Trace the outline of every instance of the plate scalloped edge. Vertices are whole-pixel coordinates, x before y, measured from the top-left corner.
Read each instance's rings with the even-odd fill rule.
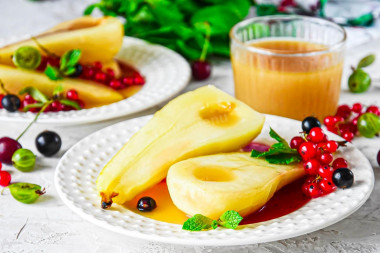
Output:
[[[370,195],[374,186],[374,176],[372,168],[369,162],[363,154],[350,143],[342,153],[338,151],[349,163],[355,175],[355,185],[349,189],[339,190],[326,196],[312,200],[303,207],[289,214],[279,218],[257,224],[244,225],[235,230],[220,228],[211,231],[193,232],[181,230],[181,226],[149,219],[122,207],[115,205],[112,210],[101,210],[100,201],[96,192],[95,181],[98,174],[105,164],[122,146],[126,141],[153,116],[150,115],[129,120],[110,126],[92,134],[82,140],[72,147],[62,158],[57,166],[55,177],[55,183],[59,196],[68,207],[83,218],[101,227],[130,237],[172,244],[210,246],[224,246],[241,245],[266,242],[290,238],[315,231],[333,224],[347,217],[363,205]],[[284,138],[289,139],[297,133],[301,122],[276,116],[267,115],[266,123],[261,134],[256,140],[268,141],[269,124]],[[329,133],[329,138],[340,139],[337,135]],[[106,149],[101,149],[104,143],[108,143]]]
[[[162,46],[150,44],[142,40],[125,36],[122,48],[121,48],[116,58],[129,62],[141,72],[146,78],[146,82],[142,89],[134,95],[121,101],[104,106],[76,111],[45,113],[40,116],[37,123],[63,125],[71,125],[102,121],[129,115],[145,110],[169,100],[183,90],[189,82],[191,77],[191,71],[189,65],[185,59],[175,52]],[[10,122],[28,122],[34,119],[35,114],[31,112],[20,112],[10,113],[0,108],[0,120],[6,120]]]

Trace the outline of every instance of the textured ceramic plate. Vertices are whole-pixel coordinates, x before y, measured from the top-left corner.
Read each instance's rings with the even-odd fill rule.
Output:
[[[355,175],[355,183],[350,189],[342,190],[340,189],[326,196],[312,200],[303,207],[288,215],[261,223],[241,226],[236,230],[220,228],[214,230],[202,232],[190,232],[182,230],[180,225],[165,223],[147,218],[114,204],[112,210],[101,210],[100,205],[100,199],[96,191],[95,182],[100,171],[109,159],[121,148],[123,144],[149,120],[152,116],[145,116],[120,123],[101,130],[85,138],[70,149],[63,157],[57,167],[55,178],[55,185],[60,196],[66,205],[83,218],[106,229],[132,237],[175,244],[208,245],[220,246],[225,245],[237,245],[258,243],[290,238],[317,230],[342,220],[357,210],[368,198],[373,188],[374,182],[373,171],[369,162],[360,151],[350,144],[341,152],[336,154],[347,159]],[[262,141],[270,141],[269,132],[269,125],[288,140],[293,136],[298,134],[300,127],[299,121],[273,116],[268,116],[262,134],[255,140]],[[330,138],[340,138],[331,134]]]
[[[125,37],[123,45],[117,56],[120,59],[129,63],[139,70],[146,79],[146,83],[140,91],[133,96],[118,102],[100,107],[75,111],[47,113],[41,115],[38,120],[39,123],[50,123],[63,125],[78,124],[100,121],[124,116],[145,110],[168,100],[180,92],[188,83],[190,79],[190,69],[186,60],[181,56],[173,51],[161,46],[149,44],[141,40],[133,38]],[[34,118],[35,114],[30,112],[25,113],[21,112],[10,113],[3,109],[0,109],[0,120],[19,122],[30,121]],[[5,42],[0,40],[0,44],[6,44]]]

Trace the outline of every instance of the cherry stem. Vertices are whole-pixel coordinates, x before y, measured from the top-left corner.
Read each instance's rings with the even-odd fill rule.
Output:
[[[35,117],[24,130],[16,139],[17,142],[27,131],[33,124],[33,123],[37,121],[38,117],[42,114],[41,113],[54,101],[50,100],[44,104],[40,111],[39,111]]]
[[[0,78],[0,87],[5,94],[10,94],[10,92],[6,89],[4,84],[2,80]]]
[[[207,57],[207,53],[210,43],[210,35],[211,31],[210,26],[208,22],[205,22],[206,28],[205,41],[203,45],[201,54],[199,60],[203,62],[206,58]]]
[[[36,37],[32,37],[31,39],[35,42],[40,49],[47,55],[58,59],[59,57],[59,56],[51,52],[46,48],[40,44]]]

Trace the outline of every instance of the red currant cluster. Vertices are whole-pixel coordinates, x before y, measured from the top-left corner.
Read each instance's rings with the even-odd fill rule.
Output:
[[[334,133],[339,135],[347,141],[351,141],[358,132],[358,120],[360,116],[364,113],[372,113],[380,117],[380,111],[378,107],[374,105],[368,106],[365,111],[361,103],[355,103],[351,107],[345,104],[339,106],[335,115],[333,116],[328,116],[324,119],[324,123],[328,130]]]
[[[0,161],[0,186],[1,186],[5,187],[9,185],[11,180],[11,176],[9,172],[5,171],[2,171],[2,164]]]
[[[108,86],[116,90],[125,88],[134,85],[141,85],[145,84],[145,79],[138,72],[134,70],[128,75],[117,78],[115,76],[114,70],[108,67],[104,72],[102,63],[97,61],[90,65],[83,65],[77,64],[75,73],[74,73],[69,77],[77,77],[97,82]],[[59,67],[60,63],[60,57],[42,56],[41,62],[37,70],[44,71],[48,64],[54,67]]]
[[[341,188],[346,188],[351,186],[349,182],[333,179],[337,176],[341,176],[342,173],[348,173],[345,171],[342,172],[337,170],[344,168],[347,170],[348,165],[346,160],[342,158],[337,158],[334,160],[333,154],[340,146],[344,146],[344,142],[338,142],[333,140],[329,140],[320,127],[315,126],[305,131],[304,126],[305,120],[316,120],[318,124],[307,124],[310,125],[316,125],[320,124],[316,118],[309,117],[304,120],[303,125],[304,132],[302,137],[298,136],[291,139],[290,143],[290,147],[297,150],[302,158],[305,172],[308,176],[302,188],[303,192],[308,196],[312,198],[316,198],[330,193],[336,190],[337,186]],[[335,175],[336,170],[339,175]]]

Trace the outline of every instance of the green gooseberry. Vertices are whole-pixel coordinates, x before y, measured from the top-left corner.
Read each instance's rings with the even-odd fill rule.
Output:
[[[12,162],[14,167],[23,172],[30,172],[34,168],[36,160],[36,157],[33,152],[27,149],[25,149],[21,148],[14,152],[13,156],[12,157]]]
[[[358,130],[362,136],[369,138],[373,138],[374,136],[380,132],[380,117],[372,113],[365,113],[358,118],[358,122],[357,124]]]
[[[356,93],[360,93],[364,92],[368,89],[371,84],[371,79],[368,73],[367,73],[361,69],[356,69],[350,76],[348,81],[348,85],[351,92]]]
[[[45,190],[40,186],[35,184],[20,182],[22,183],[15,183],[8,186],[9,190],[10,190],[11,194],[16,200],[25,204],[30,204],[35,202],[41,195],[45,194]]]

